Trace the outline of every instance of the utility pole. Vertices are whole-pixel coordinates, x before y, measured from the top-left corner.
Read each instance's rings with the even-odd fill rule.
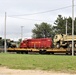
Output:
[[[67,17],[66,19],[66,36],[67,34]]]
[[[6,43],[6,11],[5,13],[5,21],[4,32],[4,50],[5,54],[7,52],[6,49],[7,51],[6,46],[7,46]]]
[[[23,27],[25,26],[21,26],[21,42],[23,38]]]
[[[74,56],[74,0],[72,0],[72,56]]]

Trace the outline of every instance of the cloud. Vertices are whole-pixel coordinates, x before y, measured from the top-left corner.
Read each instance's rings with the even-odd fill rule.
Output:
[[[25,26],[23,28],[23,32],[24,38],[28,38],[32,36],[32,32],[31,32],[34,27],[34,26],[36,23],[39,24],[42,22],[46,22],[52,24],[53,24],[59,14],[60,14],[66,17],[71,16],[72,16],[72,9],[71,7],[69,8],[59,10],[55,11],[51,11],[46,13],[38,14],[26,16],[23,14],[30,14],[40,12],[51,10],[61,8],[63,7],[72,5],[72,0],[1,0],[0,3],[0,36],[4,37],[4,22],[5,10],[7,13],[7,19],[6,24],[7,22],[6,26],[7,24],[7,38],[11,38],[16,39],[21,37],[21,26]],[[13,16],[15,15],[24,15],[22,16]],[[75,13],[76,11],[76,6],[75,8]],[[76,4],[76,1],[75,2]],[[76,14],[75,15],[76,17]]]

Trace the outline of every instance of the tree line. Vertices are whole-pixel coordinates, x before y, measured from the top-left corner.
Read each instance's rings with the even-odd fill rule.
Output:
[[[52,37],[56,34],[65,34],[66,32],[66,19],[67,21],[67,33],[71,35],[72,33],[72,18],[70,17],[67,18],[62,16],[63,15],[58,15],[57,19],[55,20],[54,25],[43,22],[40,24],[35,24],[35,28],[32,29],[32,34],[33,32],[32,37],[33,38],[41,38]],[[75,16],[74,25],[74,33],[76,36],[76,18]]]

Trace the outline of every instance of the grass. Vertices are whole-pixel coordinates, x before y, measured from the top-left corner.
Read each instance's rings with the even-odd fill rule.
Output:
[[[29,55],[23,54],[9,54],[1,53],[0,56],[0,66],[7,66],[8,68],[19,69],[24,69],[22,70],[29,69],[33,69],[48,70],[56,71],[67,72],[74,72],[75,74],[76,70],[76,57],[75,56],[71,57],[73,56],[66,56],[58,55],[60,56],[56,55],[31,55],[27,54]]]

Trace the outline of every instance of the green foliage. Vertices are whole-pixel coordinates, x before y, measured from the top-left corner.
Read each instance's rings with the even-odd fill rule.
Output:
[[[52,37],[56,34],[65,34],[66,32],[66,19],[67,21],[67,32],[68,34],[72,34],[72,18],[70,17],[67,18],[62,16],[63,15],[58,15],[58,16],[54,23],[54,26],[43,22],[44,23],[39,24],[35,24],[35,27],[32,31],[33,35],[31,36],[34,38],[40,38],[43,37],[41,38],[46,37]],[[75,17],[74,24],[74,33],[76,36],[76,19]]]
[[[44,23],[39,24],[35,24],[35,28],[32,30],[33,36],[31,37],[36,38],[41,38],[46,37],[44,38],[48,37],[51,37],[52,35],[52,26],[49,24],[42,22]]]
[[[58,33],[61,34],[59,33],[64,34],[65,32],[65,22],[64,18],[60,15],[59,14],[57,20],[53,23],[57,26],[54,26],[55,33]]]
[[[0,66],[7,66],[8,68],[19,69],[25,69],[23,70],[28,69],[34,69],[47,70],[58,71],[65,72],[69,72],[73,73],[71,72],[75,73],[76,71],[76,57],[59,55],[60,56],[56,55],[29,55],[15,54],[0,54]]]
[[[74,32],[76,36],[76,18],[75,16],[74,27]]]
[[[65,34],[66,32],[66,18],[67,20],[67,29],[68,27],[67,32],[68,34],[72,34],[72,18],[71,17],[67,18],[61,16],[63,15],[58,15],[58,16],[54,23],[55,25],[54,27],[53,25],[53,30],[55,33],[56,34]],[[74,28],[76,29],[76,17],[74,23]],[[76,31],[75,29],[74,32],[76,36]]]
[[[0,47],[4,45],[4,41],[1,37],[0,42]]]

